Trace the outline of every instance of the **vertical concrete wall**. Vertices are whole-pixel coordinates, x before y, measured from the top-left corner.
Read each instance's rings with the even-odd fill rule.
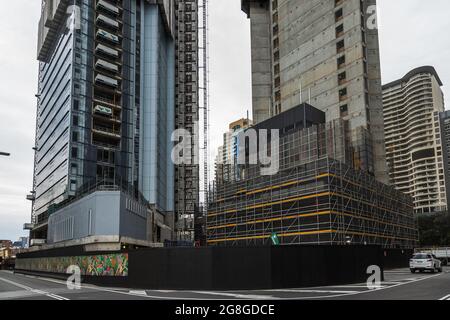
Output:
[[[250,10],[249,14],[251,21],[251,44],[252,66],[252,74],[253,120],[255,124],[263,121],[267,119],[271,116],[272,96],[272,69],[271,46],[271,21],[269,5],[266,3],[256,1],[250,3]]]
[[[70,240],[81,239],[90,236],[123,236],[141,240],[146,240],[147,236],[146,232],[147,224],[147,212],[145,207],[118,191],[98,192],[88,195],[56,212],[49,217],[48,233],[48,243],[53,243]]]
[[[382,93],[381,68],[379,42],[379,34],[377,28],[368,28],[367,21],[363,25],[366,31],[366,51],[368,90],[368,103],[370,126],[370,130],[372,141],[373,154],[374,172],[377,179],[385,184],[389,184],[389,179],[386,158],[384,127],[383,104]],[[369,20],[369,6],[376,6],[376,0],[367,0],[363,2],[365,5],[363,9],[366,14],[365,18]]]

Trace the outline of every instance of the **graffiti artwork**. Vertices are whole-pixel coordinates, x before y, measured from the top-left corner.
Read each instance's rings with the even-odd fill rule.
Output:
[[[16,264],[16,269],[31,271],[38,271],[56,273],[66,273],[67,268],[74,265],[79,266],[82,275],[93,276],[119,276],[123,277],[128,276],[128,254],[124,253],[125,254],[112,254],[88,256],[60,257],[38,258],[17,259]]]

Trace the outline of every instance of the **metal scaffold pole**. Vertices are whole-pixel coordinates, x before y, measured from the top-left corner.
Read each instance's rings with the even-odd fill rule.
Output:
[[[208,75],[209,71],[208,42],[208,0],[202,0],[201,11],[201,23],[199,28],[202,32],[200,50],[202,54],[202,65],[200,68],[202,75],[202,84],[200,88],[203,92],[203,106],[199,107],[203,110],[203,183],[203,212],[206,216],[208,204],[209,169],[208,171],[209,163],[209,125],[209,79]]]

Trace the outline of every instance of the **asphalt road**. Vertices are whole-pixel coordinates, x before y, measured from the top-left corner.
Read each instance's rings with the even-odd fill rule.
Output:
[[[69,290],[64,281],[52,279],[14,274],[9,271],[0,271],[0,300],[146,300],[150,299],[165,300],[239,300],[243,299],[272,300],[282,299],[297,300],[337,299],[352,300],[450,300],[450,268],[446,268],[441,274],[422,273],[411,274],[408,269],[399,269],[385,272],[385,279],[380,288],[370,291],[364,283],[338,286],[292,289],[270,290],[214,292],[208,291],[180,291],[158,290],[131,290],[106,288],[83,284],[80,290]]]

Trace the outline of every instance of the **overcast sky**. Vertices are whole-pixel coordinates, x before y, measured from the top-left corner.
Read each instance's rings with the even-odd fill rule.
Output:
[[[23,223],[30,220],[31,205],[24,197],[32,189],[33,154],[32,150],[34,138],[37,78],[36,43],[41,0],[15,0],[7,2],[8,9],[0,21],[0,151],[6,151],[12,154],[10,158],[0,157],[0,239],[15,239],[26,234],[22,229]],[[380,16],[380,38],[383,84],[401,77],[413,68],[424,65],[434,65],[444,84],[444,91],[448,105],[450,94],[450,42],[448,34],[450,27],[450,1],[446,0],[378,0]],[[222,133],[227,130],[228,123],[245,116],[248,109],[251,115],[250,32],[248,20],[240,10],[240,0],[210,0],[210,48],[211,160],[222,140]]]

